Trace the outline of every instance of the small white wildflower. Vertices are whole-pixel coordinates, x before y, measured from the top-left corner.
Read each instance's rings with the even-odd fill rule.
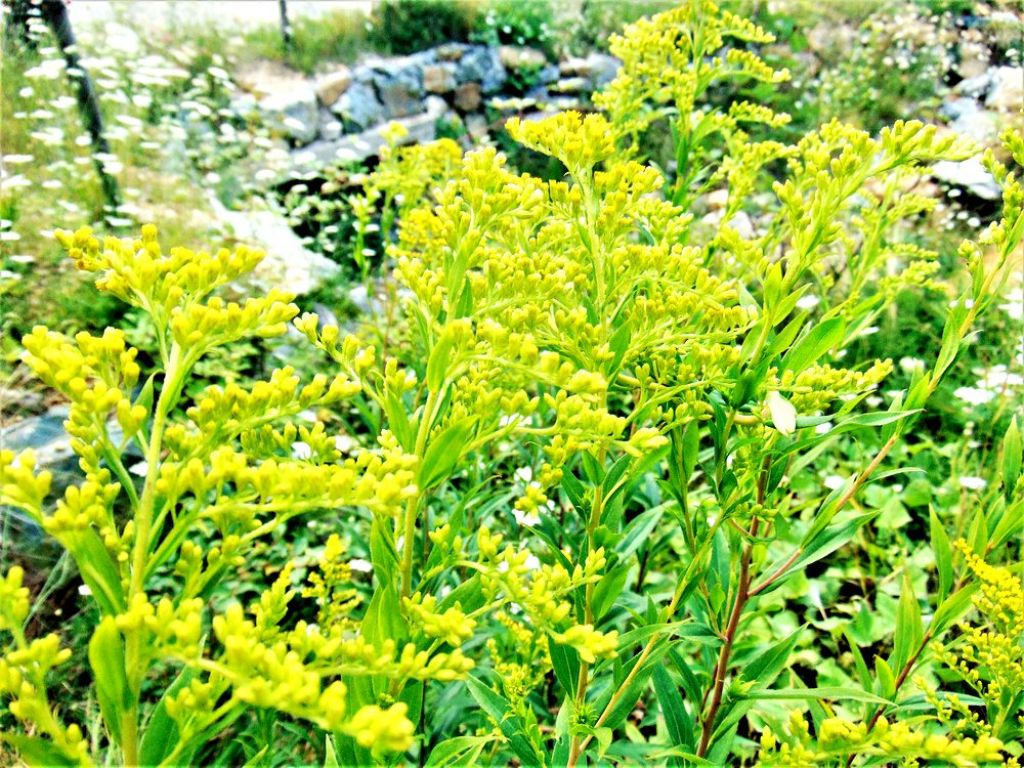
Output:
[[[370,573],[373,569],[372,563],[362,558],[356,558],[347,562],[351,570],[363,573]]]
[[[925,362],[918,358],[906,356],[900,359],[899,363],[900,367],[906,374],[911,374],[925,371]]]
[[[982,405],[989,402],[995,398],[995,393],[991,391],[974,387],[960,387],[954,391],[954,396],[967,403],[973,405]]]
[[[835,490],[843,486],[845,482],[843,478],[837,475],[829,475],[823,479],[823,485],[830,490]]]
[[[970,476],[959,477],[959,483],[961,487],[970,490],[982,490],[987,486],[987,482],[982,478]]]

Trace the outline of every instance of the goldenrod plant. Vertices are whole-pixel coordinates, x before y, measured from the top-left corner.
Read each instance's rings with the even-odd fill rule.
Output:
[[[766,32],[701,0],[632,25],[613,45],[625,66],[598,101],[605,113],[564,112],[506,126],[516,142],[560,161],[567,175],[550,183],[515,171],[490,147],[456,158],[448,144],[422,150],[432,161],[406,180],[402,149],[386,158],[374,188],[397,206],[397,237],[389,249],[402,323],[388,339],[345,330],[298,310],[282,292],[230,304],[215,292],[256,265],[257,251],[163,252],[151,225],[136,240],[96,239],[88,230],[58,235],[80,268],[100,273],[97,286],[149,314],[156,330],[158,373],[140,384],[137,352],[118,330],[70,338],[40,328],[24,338],[26,363],[72,403],[68,427],[86,479],[51,504],[48,473],[35,471],[33,454],[0,453],[0,499],[30,515],[71,553],[99,611],[87,656],[103,723],[66,723],[49,674],[69,659],[56,635],[30,638],[24,629],[30,597],[17,567],[3,577],[1,702],[19,726],[0,735],[29,764],[181,765],[213,758],[243,713],[266,708],[311,724],[328,765],[625,764],[726,765],[750,758],[782,766],[935,759],[969,766],[1005,759],[1020,740],[1002,705],[990,707],[991,728],[966,736],[933,706],[925,729],[906,692],[977,599],[985,611],[1012,598],[977,561],[1019,537],[1024,506],[1019,429],[1008,431],[990,497],[976,514],[964,557],[973,575],[955,579],[946,521],[931,517],[934,588],[924,593],[908,564],[894,631],[870,658],[851,648],[859,686],[808,686],[793,668],[797,643],[818,643],[819,632],[776,620],[781,592],[870,530],[879,513],[858,500],[872,484],[905,471],[889,464],[984,313],[1003,295],[1024,238],[1024,188],[990,153],[984,161],[1003,189],[1002,219],[960,248],[958,273],[940,281],[933,255],[905,238],[904,222],[929,208],[903,185],[935,161],[968,159],[974,148],[915,121],[899,122],[876,137],[833,121],[791,146],[749,144],[739,124],[784,119],[747,104],[719,110],[700,100],[711,82],[736,77],[777,80],[750,49],[724,48],[724,39],[768,43]],[[949,292],[942,345],[884,409],[870,405],[893,362],[858,358],[856,340],[905,289]],[[211,387],[187,402],[183,387],[203,355],[248,336],[283,336],[290,323],[334,365],[334,377],[278,370],[265,381]],[[264,538],[300,514],[336,525],[315,571],[302,578],[289,565],[253,604],[224,603],[221,584]],[[854,473],[819,494],[793,483],[856,439],[875,446]],[[677,166],[660,170],[642,162],[642,133],[665,114],[673,121]],[[983,697],[993,694],[989,642],[954,667]],[[729,225],[756,189],[774,193],[752,237]],[[727,191],[726,215],[709,227],[690,208],[702,188]],[[1006,150],[1024,165],[1024,140],[1007,133]],[[339,434],[330,412],[343,412],[356,436]],[[712,132],[724,138],[724,155],[702,149]],[[442,171],[451,177],[427,197],[413,201]],[[129,441],[143,453],[142,467],[125,463]]]

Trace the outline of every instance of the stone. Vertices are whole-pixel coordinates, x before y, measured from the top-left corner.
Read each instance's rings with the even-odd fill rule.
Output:
[[[478,142],[484,139],[489,135],[490,127],[486,118],[483,114],[475,113],[467,116],[464,121],[467,133],[474,141]]]
[[[999,66],[989,71],[991,86],[985,103],[988,108],[1004,112],[1017,112],[1024,109],[1024,67]]]
[[[564,94],[576,94],[591,90],[591,81],[587,78],[580,75],[575,77],[563,78],[550,86],[551,91]]]
[[[508,69],[518,70],[527,69],[539,69],[547,65],[547,58],[542,51],[530,47],[505,45],[500,47],[498,53],[501,64]]]
[[[536,83],[539,85],[548,85],[558,80],[560,75],[560,71],[557,65],[552,64],[546,66],[539,71],[536,77]]]
[[[976,156],[960,162],[948,161],[942,161],[935,163],[931,170],[932,176],[939,181],[960,187],[979,198],[990,201],[1000,199],[1002,189]]]
[[[621,67],[621,63],[618,59],[611,55],[598,52],[592,52],[585,59],[590,70],[590,80],[595,88],[600,88],[613,80]]]
[[[708,193],[706,200],[710,209],[717,209],[724,208],[727,204],[729,192],[728,189],[718,189]]]
[[[468,49],[459,61],[457,72],[457,79],[459,83],[475,82],[480,84],[484,94],[490,94],[498,91],[507,79],[507,73],[501,61],[497,50],[486,46],[475,46]]]
[[[958,134],[969,138],[982,145],[988,145],[993,143],[998,139],[999,131],[999,124],[998,117],[995,113],[985,110],[978,110],[971,112],[966,112],[953,121],[949,127]]]
[[[445,62],[458,62],[463,56],[468,48],[468,46],[462,43],[449,43],[438,46],[434,49],[434,53],[438,61]]]
[[[49,408],[45,413],[27,418],[0,430],[0,446],[16,452],[31,449],[35,451],[37,471],[48,470],[53,476],[51,491],[59,495],[70,485],[83,477],[77,458],[71,447],[71,440],[64,425],[70,414],[69,405],[61,404]],[[123,432],[115,418],[107,422],[107,433],[116,446],[122,442]],[[126,465],[130,468],[143,456],[133,442],[126,451]]]
[[[386,125],[381,124],[356,134],[343,136],[334,141],[319,141],[292,153],[292,175],[301,175],[338,161],[347,162],[360,162],[377,155],[387,143],[383,135]],[[439,121],[452,114],[445,100],[436,96],[427,96],[424,100],[425,113],[395,120],[406,129],[407,135],[399,139],[399,144],[424,143],[436,139],[436,128]]]
[[[346,90],[331,108],[332,112],[342,118],[343,125],[348,129],[353,129],[357,131],[364,130],[385,120],[386,116],[385,108],[378,99],[372,84],[356,81]]]
[[[963,80],[956,85],[954,90],[959,94],[975,98],[980,98],[987,94],[992,85],[992,81],[989,72]]]
[[[320,138],[325,140],[332,141],[339,138],[343,132],[343,127],[342,123],[334,119],[332,114],[332,119],[323,119],[321,123]]]
[[[344,66],[334,72],[324,75],[316,81],[316,90],[318,98],[321,104],[328,107],[334,104],[352,83],[353,79],[352,71]]]
[[[990,55],[987,47],[982,41],[966,40],[960,43],[957,49],[958,62],[955,66],[956,73],[963,79],[973,78],[983,74],[988,70],[990,63]]]
[[[454,90],[457,86],[456,71],[456,65],[451,62],[441,62],[441,63],[424,66],[422,75],[424,90],[429,93],[445,94]]]
[[[411,57],[401,59],[386,61],[374,67],[373,80],[379,101],[383,106],[386,119],[404,117],[422,112],[423,108],[422,100],[424,93],[423,65]]]
[[[456,89],[454,99],[454,104],[457,109],[463,112],[469,112],[476,111],[480,106],[482,102],[482,87],[480,83],[474,82],[468,82],[461,85]]]
[[[560,75],[564,78],[585,78],[590,82],[592,89],[605,85],[613,79],[621,66],[621,62],[612,55],[594,52],[584,58],[578,57],[572,57],[560,63],[559,67]]]
[[[310,294],[337,275],[341,266],[322,255],[308,250],[280,213],[270,210],[230,211],[216,200],[211,198],[211,204],[217,213],[218,219],[229,228],[235,240],[258,247],[267,254],[252,274],[251,279],[263,289],[275,288],[299,295]]]
[[[265,97],[258,102],[258,108],[267,127],[284,135],[300,144],[305,144],[314,140],[318,135],[319,113],[316,93],[310,85],[299,86],[295,85],[287,90],[278,91]]]

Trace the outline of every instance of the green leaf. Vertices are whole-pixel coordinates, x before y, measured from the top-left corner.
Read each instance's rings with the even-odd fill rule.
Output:
[[[125,669],[125,657],[123,641],[114,618],[109,616],[102,619],[93,634],[88,647],[88,657],[93,673],[99,705],[108,733],[117,744],[121,744],[123,720],[131,708],[131,696]]]
[[[115,616],[124,612],[125,608],[123,591],[120,572],[100,538],[91,527],[68,536],[68,548],[73,556],[83,580],[89,588],[103,614],[107,616]]]
[[[801,634],[799,630],[794,632],[765,651],[758,653],[750,663],[744,666],[742,674],[744,680],[754,683],[759,689],[768,687],[791,660],[792,651]]]
[[[793,405],[777,391],[773,390],[766,396],[766,401],[774,427],[780,433],[785,436],[792,434],[796,428],[797,411]]]
[[[895,676],[889,664],[880,656],[875,656],[875,671],[878,691],[881,695],[883,699],[892,699],[896,693],[896,687]]]
[[[781,362],[781,371],[790,370],[798,374],[815,363],[821,356],[842,342],[845,332],[845,323],[842,319],[837,317],[814,325],[808,333],[790,349]]]
[[[929,629],[932,636],[937,638],[966,613],[972,607],[972,598],[979,586],[977,582],[972,582],[952,594],[940,603],[933,616]]]
[[[664,643],[653,650],[644,662],[643,666],[635,676],[630,684],[624,691],[606,720],[605,725],[613,729],[620,727],[627,717],[633,710],[641,695],[648,685],[653,671],[661,662],[669,648],[668,644]]]
[[[594,587],[592,603],[592,609],[595,621],[600,621],[610,609],[622,591],[632,567],[631,563],[625,563],[606,572]]]
[[[623,560],[627,559],[643,545],[647,542],[652,532],[656,527],[666,509],[671,503],[665,503],[645,511],[629,522],[623,531],[622,536],[616,545],[615,550]]]
[[[665,666],[660,665],[653,670],[652,680],[662,713],[665,719],[667,729],[673,746],[692,749],[694,745],[694,725],[691,717],[678,690]]]
[[[512,713],[508,703],[504,698],[473,676],[469,676],[466,681],[470,694],[481,708],[496,721],[512,749],[523,765],[536,766],[543,764],[543,760],[529,740],[525,737],[520,719]]]
[[[325,758],[323,768],[341,768],[339,763],[337,757],[333,743],[333,738],[328,734],[325,739]]]
[[[436,393],[440,391],[442,387],[449,368],[450,356],[454,341],[454,337],[451,333],[443,334],[431,350],[426,371],[426,382],[430,391]]]
[[[763,690],[758,689],[749,695],[758,700],[848,700],[865,702],[883,705],[888,705],[892,703],[891,699],[881,697],[854,687],[822,687],[818,688],[798,688]]]
[[[168,712],[166,702],[173,697],[193,679],[195,673],[191,668],[185,667],[170,686],[163,693],[147,724],[142,737],[139,753],[140,764],[147,766],[158,766],[170,755],[177,745],[180,736],[176,720]],[[182,759],[183,764],[189,763],[186,755]]]
[[[1016,415],[1005,433],[1002,445],[1002,477],[1004,492],[1007,499],[1011,497],[1021,472],[1023,447],[1022,446],[1022,438]]]
[[[938,580],[938,593],[937,598],[940,603],[946,598],[953,582],[952,551],[948,536],[941,522],[933,509],[930,509],[930,532],[931,546],[935,558]]]
[[[415,444],[416,440],[415,433],[409,420],[406,406],[402,399],[390,390],[383,399],[383,409],[387,417],[388,425],[392,432],[406,451],[411,452],[415,450]]]
[[[557,681],[567,695],[573,695],[578,684],[580,660],[577,651],[570,646],[549,641],[548,646],[554,672]]]
[[[449,426],[435,438],[431,442],[425,453],[420,469],[418,483],[421,492],[432,488],[447,478],[463,454],[466,442],[473,429],[474,419],[464,419]]]
[[[384,584],[392,584],[395,580],[399,570],[399,556],[393,539],[393,535],[390,527],[384,520],[374,516],[371,525],[369,541],[370,557],[376,574],[380,582]]]
[[[898,607],[893,651],[890,662],[893,669],[902,670],[921,646],[923,635],[920,607],[914,593],[912,581],[908,570],[904,570],[904,577]]]
[[[458,768],[464,766],[474,766],[480,764],[480,756],[484,748],[495,740],[490,736],[460,736],[447,739],[439,744],[431,750],[430,756],[425,764],[425,768]]]
[[[80,762],[69,757],[52,742],[39,737],[10,734],[0,734],[0,738],[14,747],[22,761],[29,766],[43,768],[54,768],[66,766],[78,766]]]

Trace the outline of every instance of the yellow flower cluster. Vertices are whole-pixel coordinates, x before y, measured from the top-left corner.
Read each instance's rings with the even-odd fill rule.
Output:
[[[994,723],[995,735],[1000,735],[999,728],[1021,716],[1019,701],[1014,703],[1024,688],[1024,583],[1007,568],[990,565],[974,552],[965,541],[956,543],[978,584],[978,591],[972,598],[980,618],[979,622],[960,622],[959,627],[961,636],[958,642],[939,649],[940,658],[973,689],[986,705],[990,722]],[[953,710],[959,710],[958,701],[952,700]]]
[[[956,738],[905,722],[890,723],[885,717],[881,718],[869,729],[866,724],[833,717],[822,720],[815,737],[811,735],[805,716],[795,710],[790,717],[786,735],[778,736],[767,726],[762,733],[758,765],[782,768],[811,768],[822,765],[845,766],[850,755],[861,755],[886,762],[927,760],[959,766],[978,766],[1003,761],[1002,741],[988,736]]]

